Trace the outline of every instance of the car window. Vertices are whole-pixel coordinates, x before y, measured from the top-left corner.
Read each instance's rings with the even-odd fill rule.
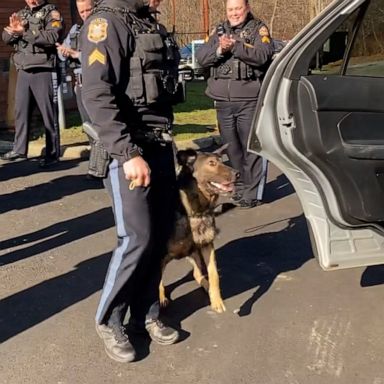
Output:
[[[371,2],[360,27],[352,48],[348,64],[346,70],[346,75],[352,75],[378,77],[384,77],[384,12],[383,1],[375,0]]]
[[[343,74],[343,64],[346,64],[344,75],[357,76],[384,77],[384,9],[382,0],[372,0],[362,20],[360,20],[359,15],[360,9],[356,10],[327,40],[316,54],[311,63],[310,74],[317,74],[338,75]],[[353,41],[346,63],[343,62],[345,52],[352,39]],[[355,37],[353,38],[355,28],[358,28]]]

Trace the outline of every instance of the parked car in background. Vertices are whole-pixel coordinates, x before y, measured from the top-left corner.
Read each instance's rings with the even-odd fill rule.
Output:
[[[204,70],[199,64],[196,59],[195,55],[198,48],[206,42],[203,40],[193,40],[193,41],[180,49],[181,60],[179,66],[179,72],[183,77],[186,81],[190,81],[197,77],[204,75]]]

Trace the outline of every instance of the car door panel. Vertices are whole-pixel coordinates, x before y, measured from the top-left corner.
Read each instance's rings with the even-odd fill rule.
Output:
[[[363,77],[353,78],[342,76],[325,77],[321,76],[309,76],[301,78],[298,84],[297,100],[293,102],[296,119],[296,127],[293,136],[296,147],[304,153],[324,174],[330,181],[333,186],[344,220],[352,225],[384,221],[384,191],[382,181],[384,162],[379,156],[384,152],[384,123],[384,93],[380,92],[384,85],[384,79],[375,79]],[[366,202],[363,204],[354,204],[356,199]],[[350,92],[354,88],[359,92]],[[373,121],[375,125],[367,125]]]
[[[260,154],[276,164],[286,175],[294,187],[301,202],[306,217],[314,251],[322,268],[328,270],[384,263],[384,233],[382,224],[384,220],[384,147],[384,79],[366,76],[344,76],[352,45],[370,2],[361,0],[357,1],[338,0],[332,4],[291,42],[273,64],[261,90],[261,101],[258,106],[249,145],[250,150]],[[310,71],[313,60],[313,56],[326,40],[341,24],[350,23],[353,28],[344,56],[340,74],[319,73]],[[352,67],[351,72],[359,72],[359,65]]]

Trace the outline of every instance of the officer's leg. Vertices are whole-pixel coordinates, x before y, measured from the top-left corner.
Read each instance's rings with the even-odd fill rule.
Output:
[[[217,114],[217,118],[219,125],[220,133],[224,143],[228,144],[227,153],[232,167],[241,173],[237,181],[236,194],[243,195],[244,173],[243,166],[244,158],[240,138],[239,138],[236,126],[237,123],[235,113],[238,102],[229,102],[217,101],[215,103]]]
[[[165,256],[168,241],[174,228],[175,205],[177,198],[176,180],[172,145],[161,146],[157,144],[149,147],[144,147],[144,156],[151,168],[151,189],[149,195],[149,200],[151,215],[151,226],[153,235],[152,242],[152,252],[142,259],[137,274],[134,298],[131,307],[131,317],[129,325],[132,331],[141,331],[146,330],[153,341],[163,345],[175,344],[179,337],[178,331],[159,320],[159,284],[161,280],[161,260]]]
[[[57,80],[57,72],[45,72],[35,73],[32,78],[31,87],[34,96],[37,102],[44,121],[46,138],[46,159],[58,159],[60,156],[60,144],[59,135],[58,112]]]
[[[78,110],[82,121],[83,123],[86,122],[90,122],[90,119],[88,114],[86,110],[82,101],[82,88],[80,85],[76,85],[75,88],[75,92]]]
[[[81,85],[77,84],[76,84],[75,88],[75,92],[78,110],[83,124],[86,122],[90,123],[90,118],[86,110],[82,100],[82,89]],[[97,149],[95,146],[95,141],[89,135],[88,138],[90,146],[90,154],[89,158],[92,160],[93,156],[97,156]],[[88,167],[88,177],[90,177],[94,176],[94,172],[92,172]]]
[[[239,108],[237,112],[237,123],[238,131],[244,157],[243,169],[244,171],[244,199],[249,201],[255,199],[262,200],[266,180],[267,166],[267,161],[261,157],[247,151],[248,140],[256,107],[257,101],[251,101],[247,102],[243,102],[239,103]]]
[[[23,155],[27,155],[28,143],[29,123],[30,121],[33,103],[31,90],[30,89],[30,80],[33,75],[21,70],[18,73],[15,96],[15,134],[13,150],[17,153]]]
[[[137,281],[135,276],[138,265],[141,259],[146,257],[150,252],[151,228],[148,201],[148,195],[150,188],[139,188],[129,189],[129,183],[125,178],[123,169],[115,160],[110,164],[108,177],[104,182],[112,200],[118,240],[117,246],[113,252],[102,293],[96,316],[96,324],[107,324],[112,327],[122,325],[125,316],[132,299]]]
[[[168,240],[174,227],[175,204],[177,200],[177,193],[173,151],[172,144],[168,144],[164,147],[157,143],[149,146],[143,146],[143,155],[151,169],[151,189],[149,193],[149,200],[151,216],[151,224],[153,236],[152,251],[148,258],[143,258],[140,263],[137,279],[136,291],[131,308],[131,315],[135,322],[144,324],[144,320],[158,319],[159,313],[159,293],[158,289],[161,278],[161,260],[166,254]]]

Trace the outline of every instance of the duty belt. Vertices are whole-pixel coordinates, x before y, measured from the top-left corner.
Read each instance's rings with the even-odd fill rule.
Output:
[[[211,76],[215,79],[221,79],[244,80],[256,80],[258,76],[254,72],[253,68],[243,63],[240,63],[238,60],[231,63],[232,64],[224,63],[217,67],[211,67]]]
[[[151,129],[145,130],[141,129],[134,132],[132,134],[133,139],[138,142],[151,143],[160,143],[164,144],[171,143],[173,140],[171,131],[167,129],[165,130],[162,128],[157,128],[159,127]]]
[[[74,73],[76,82],[76,86],[77,85],[80,87],[82,87],[82,74],[80,73]]]

